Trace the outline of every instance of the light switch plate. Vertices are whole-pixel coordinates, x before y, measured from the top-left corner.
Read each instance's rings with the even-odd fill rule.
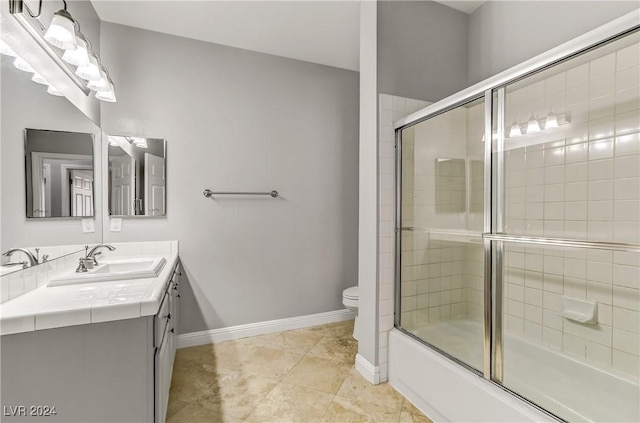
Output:
[[[94,219],[88,218],[84,219],[82,219],[82,229],[83,233],[94,233],[95,231],[95,226]]]
[[[110,218],[110,231],[113,232],[121,232],[122,226],[122,218]]]

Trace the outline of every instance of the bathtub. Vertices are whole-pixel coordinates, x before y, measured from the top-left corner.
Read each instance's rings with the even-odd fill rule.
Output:
[[[504,339],[504,386],[560,417],[569,421],[618,422],[640,422],[640,389],[637,381],[574,359],[554,350],[518,337],[506,335]],[[401,331],[394,329],[389,337],[389,382],[437,421],[553,421],[553,418],[494,384],[437,353]],[[440,345],[472,366],[482,368],[482,325],[477,321],[461,319],[437,323],[415,331],[417,336],[444,340],[448,345]]]

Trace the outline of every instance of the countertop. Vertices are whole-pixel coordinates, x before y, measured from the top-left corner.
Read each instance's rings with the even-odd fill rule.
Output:
[[[135,318],[154,315],[158,312],[161,301],[178,259],[178,254],[158,254],[166,259],[166,263],[157,278],[97,282],[53,287],[43,286],[0,305],[0,334],[4,335],[46,329]]]

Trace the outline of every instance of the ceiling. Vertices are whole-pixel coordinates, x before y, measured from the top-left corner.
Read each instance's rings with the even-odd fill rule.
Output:
[[[439,1],[435,1],[444,5],[463,12],[470,14],[476,10],[479,7],[487,1],[471,1],[461,0]]]
[[[359,0],[283,1],[260,0],[256,1],[169,1],[91,0],[100,20],[224,45],[351,70],[359,71]],[[480,1],[438,1],[447,6],[469,13],[485,2]]]

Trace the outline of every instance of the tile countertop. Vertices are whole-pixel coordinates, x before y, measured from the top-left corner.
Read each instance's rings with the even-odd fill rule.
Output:
[[[87,283],[53,287],[43,286],[0,305],[0,334],[4,335],[52,328],[120,320],[155,315],[159,309],[161,300],[178,259],[178,254],[161,254],[167,260],[159,276],[154,278]]]

